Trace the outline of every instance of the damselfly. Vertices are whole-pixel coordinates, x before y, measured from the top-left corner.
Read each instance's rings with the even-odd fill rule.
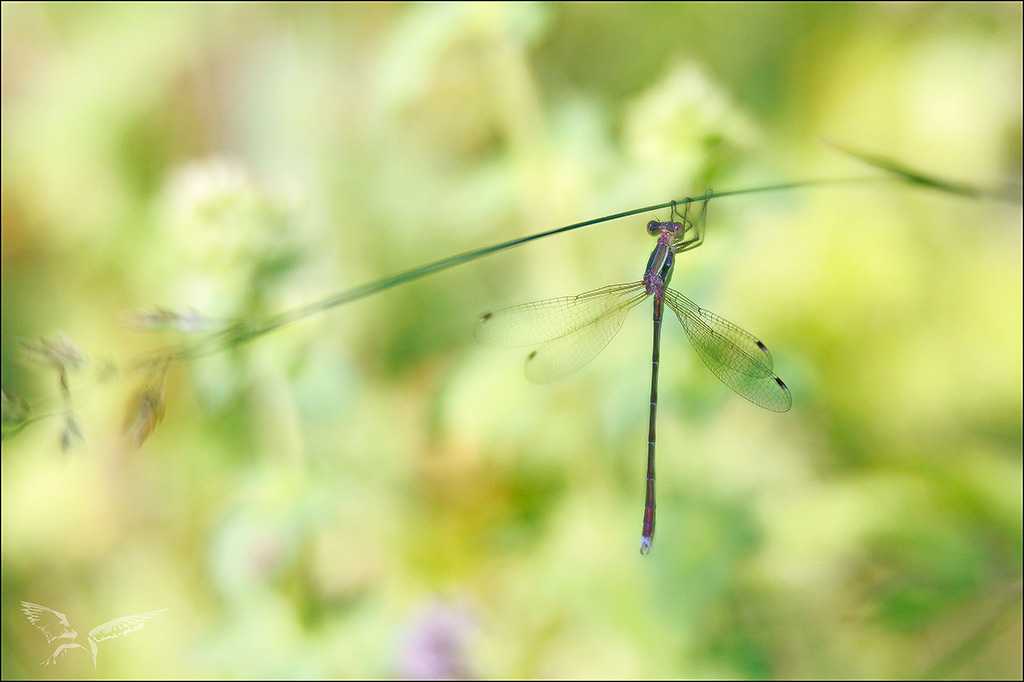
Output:
[[[669,222],[649,221],[647,233],[659,237],[641,281],[608,286],[575,296],[550,299],[511,307],[481,316],[475,331],[477,341],[493,347],[539,346],[528,355],[525,370],[527,378],[537,384],[561,378],[582,367],[600,352],[618,332],[628,311],[653,294],[654,299],[652,368],[646,489],[641,548],[642,555],[650,552],[655,523],[655,439],[661,328],[665,304],[676,314],[696,352],[712,372],[731,389],[758,406],[781,413],[790,410],[792,397],[784,382],[774,372],[771,354],[760,340],[735,325],[702,308],[668,286],[673,271],[676,254],[698,247],[703,240],[708,203],[712,195],[708,193],[704,198],[686,202],[683,215],[679,216],[673,203]],[[689,216],[694,205],[696,216]]]

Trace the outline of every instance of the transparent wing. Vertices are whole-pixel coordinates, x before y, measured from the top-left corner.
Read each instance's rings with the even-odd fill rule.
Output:
[[[540,344],[528,357],[525,370],[527,378],[534,383],[543,383],[566,376],[584,365],[601,351],[617,333],[628,311],[648,296],[643,282],[613,285],[571,297],[563,297],[515,306],[484,315],[476,326],[475,337],[482,344],[493,347],[513,347]]]
[[[698,306],[675,290],[665,289],[665,301],[678,317],[692,345],[708,368],[725,384],[741,396],[760,407],[777,412],[787,412],[792,406],[792,397],[784,382],[774,373],[772,357],[767,348],[755,337],[737,326]]]
[[[528,355],[525,367],[525,374],[528,380],[534,383],[544,383],[564,377],[585,365],[601,351],[618,332],[629,310],[645,298],[639,297],[629,305],[613,308],[602,317],[570,334],[552,340],[543,344]]]

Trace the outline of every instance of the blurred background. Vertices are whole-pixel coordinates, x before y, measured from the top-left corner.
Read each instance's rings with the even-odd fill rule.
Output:
[[[609,222],[500,253],[291,324],[257,340],[159,371],[138,371],[134,359],[239,319],[254,320],[453,254],[586,219],[692,195],[808,179],[878,177],[881,173],[823,144],[824,138],[946,178],[995,187],[1021,185],[1022,18],[1020,4],[638,4],[2,5],[2,672],[4,677],[389,677],[646,678],[1021,677],[1022,219],[1020,202],[973,200],[894,182],[855,183],[725,198],[711,203],[704,246],[678,259],[673,288],[764,340],[793,395],[793,411],[775,415],[741,400],[704,368],[672,315],[663,328],[658,467],[658,530],[651,555],[640,557],[650,373],[651,304],[639,306],[604,353],[570,377],[538,387],[523,378],[524,350],[490,350],[473,344],[473,323],[487,310],[639,279],[653,244],[643,227],[665,212]],[[83,646],[92,627],[121,616],[169,608],[126,636],[100,642],[95,670],[88,652],[72,648],[52,667],[39,666],[56,648],[21,613],[21,600],[64,612]]]

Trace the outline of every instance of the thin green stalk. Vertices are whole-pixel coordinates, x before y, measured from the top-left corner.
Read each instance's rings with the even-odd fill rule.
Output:
[[[423,277],[540,239],[618,219],[699,201],[744,195],[818,186],[885,181],[878,177],[810,180],[718,192],[645,206],[576,223],[448,257],[404,272],[379,279],[326,297],[302,306],[276,314],[259,321],[237,322],[196,342],[174,350],[158,352],[151,357],[161,362],[190,360],[248,343],[289,324]]]

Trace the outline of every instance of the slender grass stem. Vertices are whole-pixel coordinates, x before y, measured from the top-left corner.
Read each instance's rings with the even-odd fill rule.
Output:
[[[441,271],[544,238],[623,218],[699,201],[751,194],[833,185],[887,181],[884,177],[808,180],[718,192],[668,201],[595,218],[448,257],[398,274],[389,276],[346,290],[332,294],[322,299],[272,315],[262,320],[236,322],[193,343],[155,353],[151,357],[160,362],[191,360],[250,342],[285,326],[314,315]]]

